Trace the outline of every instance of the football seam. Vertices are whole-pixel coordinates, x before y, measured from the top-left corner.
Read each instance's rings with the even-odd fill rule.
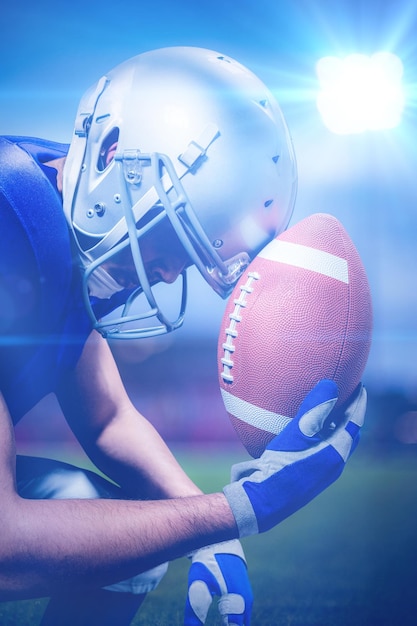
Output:
[[[259,272],[248,272],[246,283],[239,286],[240,292],[239,298],[234,300],[234,309],[229,315],[230,324],[225,330],[226,340],[222,345],[224,352],[221,362],[223,366],[223,370],[221,373],[221,377],[225,383],[229,384],[233,383],[234,379],[232,372],[234,362],[232,358],[236,348],[234,341],[238,335],[238,331],[237,327],[242,318],[241,312],[247,305],[247,301],[246,297],[250,295],[253,291],[252,283],[260,278]]]
[[[346,348],[347,337],[348,333],[348,328],[350,319],[351,311],[352,286],[351,283],[349,265],[348,267],[348,291],[347,289],[348,297],[348,301],[347,312],[344,326],[344,330],[343,341],[340,347],[339,354],[334,370],[334,374],[333,378],[336,379],[340,366],[344,352]],[[348,252],[346,244],[346,241],[342,238],[345,257],[346,259],[348,256]]]

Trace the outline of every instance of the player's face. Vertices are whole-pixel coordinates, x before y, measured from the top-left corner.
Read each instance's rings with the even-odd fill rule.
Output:
[[[173,283],[185,268],[191,265],[191,261],[179,240],[168,220],[164,220],[141,238],[140,247],[144,264],[150,284],[153,285],[159,282]],[[125,288],[130,289],[138,287],[138,278],[129,245],[104,264],[103,268],[121,285]]]

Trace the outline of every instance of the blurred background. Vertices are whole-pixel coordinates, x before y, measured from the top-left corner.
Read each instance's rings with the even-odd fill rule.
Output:
[[[417,574],[416,514],[417,376],[416,284],[417,180],[417,4],[410,0],[232,0],[177,0],[104,2],[79,0],[64,2],[17,0],[0,9],[0,133],[38,136],[68,143],[80,97],[101,75],[130,56],[161,46],[190,45],[211,48],[235,58],[257,73],[277,97],[289,125],[298,162],[298,194],[292,224],[315,212],[330,212],[343,223],[360,252],[369,277],[374,305],[374,337],[364,380],[369,392],[369,409],[362,442],[345,477],[336,487],[270,534],[247,545],[254,573],[253,584],[258,603],[255,624],[305,626],[312,624],[415,625],[417,610],[414,587]],[[198,482],[209,490],[224,485],[231,462],[246,457],[223,408],[217,381],[217,338],[225,303],[192,271],[189,304],[184,326],[171,335],[137,342],[114,343],[112,347],[128,390],[139,409],[154,422]],[[373,98],[366,115],[345,128],[320,116],[328,104],[318,70],[320,58],[332,57],[326,85],[335,74],[347,81],[351,59],[363,67],[375,53],[389,53],[391,83],[386,91],[369,90],[366,76],[360,88],[345,81],[338,109],[361,111],[365,93]],[[53,397],[48,397],[17,426],[18,450],[84,461]],[[172,605],[167,608],[167,620],[155,621],[162,610],[160,604],[148,623],[174,624]],[[33,624],[30,615],[18,620],[15,606],[3,624]],[[387,92],[392,104],[386,127],[379,123]],[[274,589],[281,589],[279,619],[270,617],[270,608],[279,600]],[[278,545],[280,568],[271,557]],[[183,595],[177,595],[180,616]]]
[[[416,46],[417,8],[412,1],[352,0],[330,1],[215,0],[193,3],[184,0],[151,2],[121,0],[113,5],[76,0],[58,5],[50,0],[35,3],[19,0],[2,9],[0,32],[0,133],[38,136],[68,142],[80,96],[98,77],[125,59],[152,48],[175,45],[193,45],[215,49],[238,59],[260,76],[278,98],[293,138],[298,163],[299,185],[293,223],[314,212],[330,212],[342,221],[360,252],[369,277],[374,303],[374,340],[364,380],[377,404],[377,420],[369,419],[367,428],[375,429],[371,436],[397,443],[417,443],[417,369],[414,364],[417,345],[415,272],[417,265],[415,238],[417,222],[416,148],[415,131],[417,104],[417,61]],[[215,347],[224,304],[196,274],[191,273],[189,305],[184,327],[169,337],[114,346],[115,353],[131,393],[168,438],[234,439],[218,397]],[[322,57],[336,57],[340,61],[353,54],[370,55],[382,52],[394,54],[401,67],[391,91],[401,88],[398,111],[386,128],[366,130],[366,119],[363,127],[334,132],[326,126],[316,103],[322,88],[316,66]],[[372,122],[384,106],[384,94],[375,94],[368,116]],[[346,84],[344,98],[353,101],[348,110],[361,105],[356,86]],[[47,415],[49,403],[40,413]]]

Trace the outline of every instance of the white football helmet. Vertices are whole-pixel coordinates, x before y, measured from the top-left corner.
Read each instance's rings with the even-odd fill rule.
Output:
[[[209,284],[223,297],[227,296],[250,261],[270,240],[287,227],[293,208],[296,190],[296,165],[288,129],[274,96],[253,73],[234,60],[215,51],[190,47],[173,47],[146,52],[124,62],[98,81],[84,96],[78,110],[73,137],[64,170],[64,210],[78,246],[84,269],[84,298],[95,326],[103,335],[113,338],[134,338],[169,332],[182,324],[185,308],[186,277],[183,272],[183,294],[178,317],[171,322],[158,305],[141,254],[141,239],[162,220],[169,220],[187,254]],[[129,245],[137,275],[137,288],[125,295],[120,314],[101,318],[90,301],[98,283],[103,288],[96,293],[107,296],[122,289],[101,266]],[[146,311],[135,311],[135,301],[143,292],[149,305]]]

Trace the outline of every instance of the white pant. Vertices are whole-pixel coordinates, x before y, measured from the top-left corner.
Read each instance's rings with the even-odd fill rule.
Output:
[[[18,491],[21,497],[29,499],[123,499],[123,493],[121,489],[93,472],[70,465],[59,461],[42,458],[23,456],[17,456],[16,470]],[[165,563],[129,579],[104,588],[113,591],[143,594],[155,589],[168,569],[169,564]]]

